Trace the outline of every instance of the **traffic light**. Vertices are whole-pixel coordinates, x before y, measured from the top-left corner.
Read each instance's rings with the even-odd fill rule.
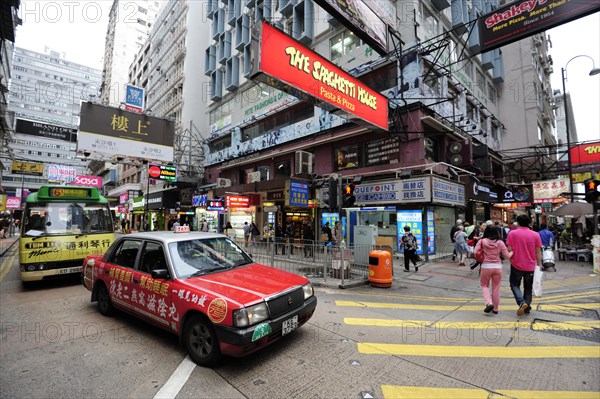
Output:
[[[352,207],[354,204],[356,200],[354,193],[355,188],[355,184],[353,183],[349,183],[351,184],[347,184],[344,188],[343,199],[342,203],[344,208],[345,207]]]
[[[589,179],[584,182],[585,188],[585,199],[588,203],[592,203],[596,201],[600,198],[600,180],[590,179]]]
[[[329,195],[328,199],[324,200],[325,205],[329,207],[330,212],[337,212],[338,204],[338,184],[337,180],[330,177],[328,183]]]

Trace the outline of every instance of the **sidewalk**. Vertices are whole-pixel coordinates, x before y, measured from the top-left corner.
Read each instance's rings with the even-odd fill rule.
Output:
[[[471,271],[469,265],[473,259],[467,259],[467,266],[458,266],[458,262],[453,262],[449,260],[434,260],[419,266],[419,271],[415,272],[414,267],[410,264],[410,272],[404,272],[404,261],[402,256],[393,258],[393,278],[392,287],[407,286],[418,286],[471,292],[475,295],[481,295],[481,290],[479,282],[479,268]],[[600,291],[600,275],[593,273],[593,266],[591,262],[564,261],[556,261],[556,273],[550,269],[544,272],[544,295],[554,292],[577,290],[595,289]],[[369,284],[367,279],[354,278],[342,280],[329,277],[327,279],[317,278],[311,280],[315,285],[333,288],[350,288]],[[506,260],[503,267],[502,294],[510,293],[509,283],[510,265]]]
[[[18,242],[19,236],[16,234],[11,237],[8,237],[4,239],[0,239],[0,257],[5,255],[4,254],[14,245]]]

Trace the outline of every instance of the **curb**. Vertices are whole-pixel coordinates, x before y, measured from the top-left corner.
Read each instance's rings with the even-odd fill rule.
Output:
[[[6,247],[0,254],[0,256],[4,256],[6,252],[8,252],[17,241],[18,243],[18,238],[15,240]]]

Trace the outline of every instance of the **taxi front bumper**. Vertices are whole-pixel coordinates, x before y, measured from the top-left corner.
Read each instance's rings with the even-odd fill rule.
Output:
[[[221,351],[225,354],[232,356],[243,356],[253,352],[274,342],[284,336],[282,327],[285,321],[294,319],[297,315],[297,326],[298,328],[309,320],[315,310],[317,303],[317,297],[313,296],[308,299],[299,307],[274,319],[270,319],[247,328],[236,328],[227,326],[215,325],[215,330],[220,343]],[[258,327],[268,323],[271,331],[268,335],[254,340],[255,331]]]

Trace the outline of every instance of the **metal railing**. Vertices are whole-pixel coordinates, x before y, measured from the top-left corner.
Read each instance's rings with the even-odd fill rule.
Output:
[[[317,279],[325,281],[329,279],[341,280],[341,284],[350,281],[368,280],[369,261],[368,256],[370,251],[380,248],[378,246],[368,245],[358,245],[348,248],[341,248],[334,245],[328,246],[320,242],[296,239],[293,243],[283,241],[237,242],[258,263],[307,277],[311,279]]]

